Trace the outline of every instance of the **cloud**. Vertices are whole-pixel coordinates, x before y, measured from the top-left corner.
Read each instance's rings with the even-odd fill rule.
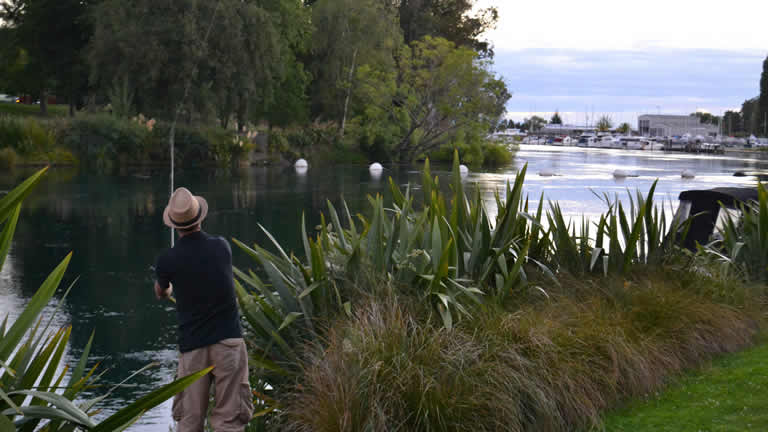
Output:
[[[522,2],[507,0],[479,0],[478,8],[496,6],[501,16],[497,28],[487,34],[498,50],[517,50],[533,48],[567,49],[634,50],[653,50],[659,48],[692,49],[759,49],[765,51],[768,47],[768,32],[762,31],[765,25],[764,20],[768,13],[768,2],[756,0],[738,0],[726,3],[718,2],[714,7],[698,0],[644,0],[640,2],[617,2],[613,0],[551,0],[544,2]]]
[[[512,113],[551,112],[583,113],[587,112],[614,113],[615,117],[634,117],[630,123],[635,123],[637,113],[652,112],[687,114],[701,108],[718,115],[725,110],[740,106],[744,100],[759,94],[759,81],[764,53],[760,51],[733,51],[706,49],[681,49],[656,48],[644,50],[597,50],[551,49],[497,50],[494,69],[504,78],[514,95],[507,106]]]

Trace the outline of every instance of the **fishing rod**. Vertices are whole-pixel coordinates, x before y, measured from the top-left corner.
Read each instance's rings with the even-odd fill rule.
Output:
[[[173,194],[175,187],[175,134],[176,127],[178,119],[188,97],[192,82],[192,71],[186,77],[183,95],[175,111],[169,134],[170,170],[170,178],[169,199]],[[215,8],[209,24],[201,44],[201,49],[196,53],[198,62],[201,55],[202,47],[204,47],[209,37],[221,4],[221,0],[217,0]],[[175,245],[175,229],[170,227],[170,245],[172,249]],[[176,298],[171,293],[167,298],[176,305]],[[155,267],[149,267],[154,272],[155,272]]]
[[[177,122],[180,114],[183,108],[189,93],[192,81],[192,71],[186,77],[184,90],[182,98],[175,111],[169,135],[170,161],[170,190],[169,197],[174,193],[174,183],[175,163],[174,159],[175,149],[175,131]],[[209,37],[222,0],[217,0],[217,2],[211,19],[201,44],[201,48],[205,46]],[[175,244],[175,235],[174,228],[170,228],[170,244],[173,248]],[[201,56],[202,48],[197,53],[197,62]]]

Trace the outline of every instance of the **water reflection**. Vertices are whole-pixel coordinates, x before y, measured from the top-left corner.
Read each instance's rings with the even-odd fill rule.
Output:
[[[171,304],[156,302],[151,292],[152,276],[149,266],[169,243],[168,232],[160,218],[169,192],[167,171],[143,171],[139,177],[127,171],[115,176],[86,175],[70,170],[52,169],[25,203],[11,255],[0,277],[0,312],[16,316],[49,272],[70,250],[75,253],[63,285],[67,285],[77,276],[81,277],[64,306],[63,321],[74,324],[68,362],[73,365],[95,329],[94,355],[110,368],[102,380],[105,386],[119,382],[151,361],[162,365],[139,376],[117,392],[102,416],[141,396],[146,391],[172,379],[175,363],[175,310]],[[673,203],[683,189],[753,184],[754,178],[732,177],[733,171],[768,171],[768,164],[762,155],[708,156],[568,148],[523,146],[512,166],[488,172],[471,172],[463,179],[472,191],[476,184],[490,213],[496,214],[494,193],[501,190],[527,162],[529,171],[524,188],[534,209],[543,194],[545,200],[557,200],[567,215],[595,215],[606,208],[600,197],[605,193],[625,198],[627,189],[646,192],[654,180],[658,178],[657,200]],[[299,174],[294,168],[254,167],[235,170],[187,170],[177,172],[177,182],[206,197],[212,207],[205,227],[208,232],[268,246],[268,240],[256,224],[261,223],[288,249],[299,250],[301,217],[306,216],[308,230],[320,223],[320,212],[327,212],[327,200],[340,210],[342,196],[353,214],[367,211],[367,194],[381,194],[388,200],[388,176],[401,186],[412,183],[412,193],[420,200],[420,169],[413,167],[388,166],[380,177],[374,177],[365,164],[328,167],[314,166]],[[170,416],[168,404],[150,412],[133,430],[164,430]],[[21,170],[0,174],[0,190],[9,189],[31,173]],[[447,192],[450,181],[450,167],[432,167]],[[615,179],[612,174],[617,169],[638,173],[638,177]],[[246,268],[252,262],[236,250],[235,265]],[[688,181],[679,176],[683,169],[694,170],[696,178]],[[536,174],[547,169],[562,175],[545,178]]]

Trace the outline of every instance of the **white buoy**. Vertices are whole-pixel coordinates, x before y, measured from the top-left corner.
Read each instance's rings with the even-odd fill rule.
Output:
[[[376,162],[374,162],[369,166],[369,170],[371,173],[384,171],[383,170],[383,166],[380,163]]]
[[[302,168],[306,168],[308,167],[308,163],[305,159],[301,158],[295,162],[294,167],[299,168],[304,167]]]
[[[539,175],[543,177],[547,177],[556,176],[555,172],[549,169],[544,169],[539,172]]]
[[[695,175],[692,171],[688,170],[684,170],[683,172],[682,170],[681,176],[682,178],[689,179],[695,178]]]
[[[462,164],[459,166],[460,174],[462,177],[467,175],[469,174],[469,170],[467,166],[463,164]]]
[[[623,170],[618,169],[613,172],[613,177],[616,178],[624,178],[628,177],[628,173],[627,172]]]
[[[295,171],[299,176],[303,176],[307,174],[308,170],[308,167],[306,166],[294,166]]]

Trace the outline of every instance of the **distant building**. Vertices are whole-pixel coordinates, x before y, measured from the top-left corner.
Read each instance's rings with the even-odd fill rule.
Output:
[[[562,124],[547,124],[535,131],[535,134],[540,135],[546,135],[557,136],[561,135],[578,136],[584,133],[593,133],[597,130],[593,127],[589,127],[572,125]]]
[[[702,124],[697,117],[685,115],[640,115],[638,118],[638,129],[641,136],[682,136],[686,134],[693,136],[701,135],[704,136],[716,136],[718,133],[718,125]]]

